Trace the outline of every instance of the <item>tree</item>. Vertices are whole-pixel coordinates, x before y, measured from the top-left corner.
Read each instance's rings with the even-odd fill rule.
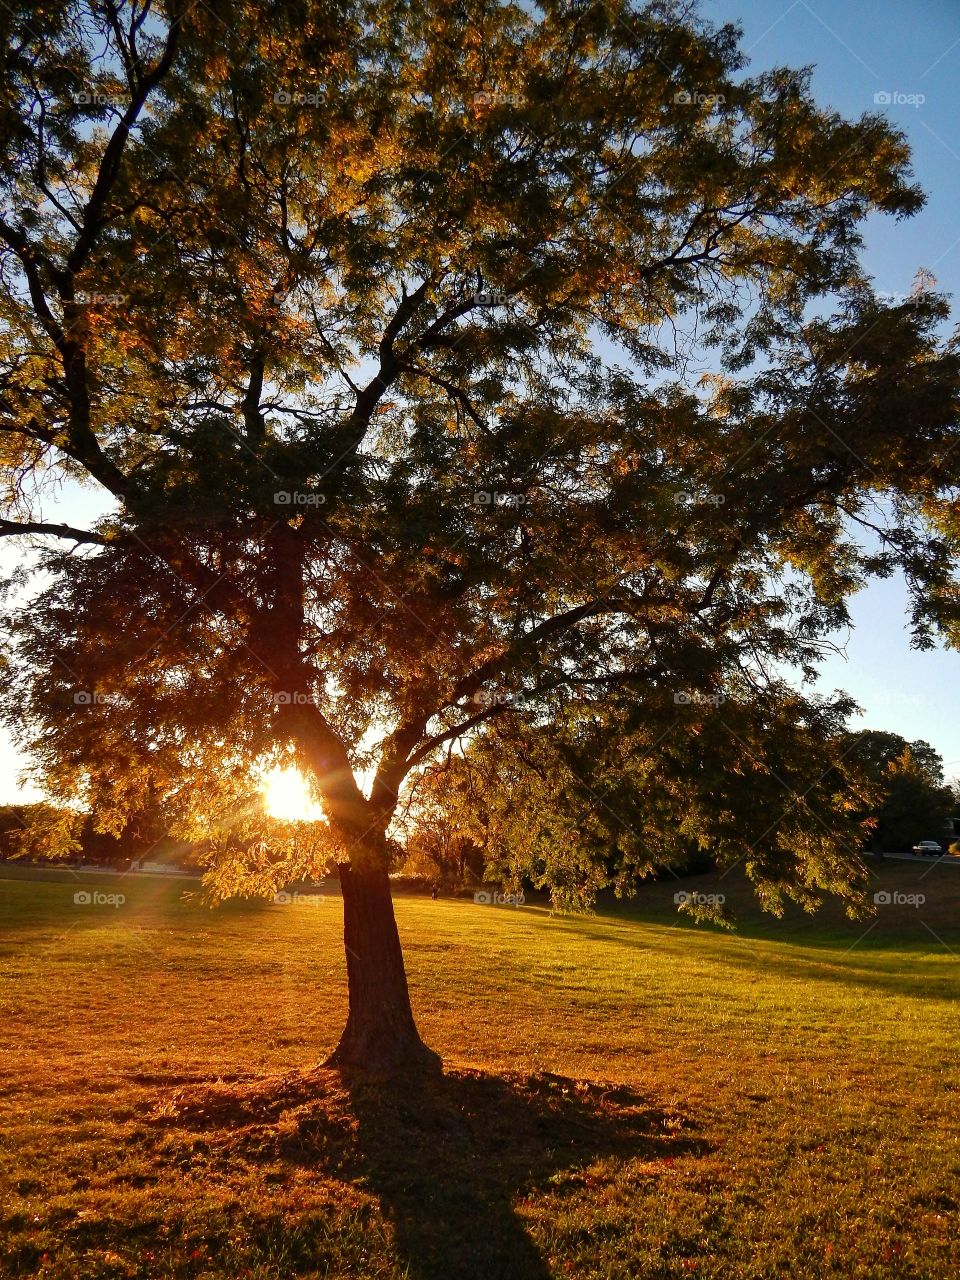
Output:
[[[958,629],[956,505],[958,353],[937,338],[947,304],[924,288],[902,305],[882,305],[859,264],[860,224],[871,211],[906,217],[921,206],[904,139],[877,115],[849,122],[813,102],[806,72],[745,75],[735,27],[715,27],[671,1],[524,5],[450,0],[214,0],[190,7],[177,0],[69,0],[4,7],[1,412],[6,511],[0,532],[44,544],[36,590],[14,619],[6,706],[51,793],[118,817],[154,794],[200,834],[249,802],[254,763],[295,759],[314,780],[329,819],[343,891],[350,1016],[333,1062],[381,1068],[431,1060],[415,1029],[389,890],[387,833],[404,780],[443,748],[511,714],[532,726],[673,707],[691,750],[726,687],[747,736],[724,777],[734,781],[763,735],[788,715],[826,745],[836,736],[836,713],[794,696],[771,671],[793,662],[810,674],[851,593],[873,573],[907,572],[917,644]],[[761,893],[853,891],[834,830],[806,815],[806,833],[748,860]],[[113,504],[92,529],[44,520],[34,480],[85,479]],[[591,874],[574,848],[556,872],[566,883]],[[687,366],[710,359],[715,373],[694,383]],[[729,849],[737,843],[736,813],[725,814]],[[723,774],[723,755],[696,765]]]
[[[932,838],[943,844],[952,827],[951,821],[954,808],[954,796],[951,789],[931,779],[929,772],[916,758],[911,746],[905,746],[902,754],[886,764],[881,781],[883,800],[877,814],[876,840],[880,850],[893,852],[908,849],[921,838]]]
[[[0,806],[0,860],[33,860],[39,858],[63,859],[80,853],[81,819],[74,811],[39,802]]]
[[[910,743],[897,734],[884,731],[862,730],[848,735],[843,751],[844,758],[863,769],[870,784],[870,796],[859,817],[871,823],[871,845],[878,852],[897,852],[909,848],[920,838],[934,838],[941,842],[952,829],[951,820],[957,800],[951,787],[944,784],[943,759],[930,744],[921,739]]]
[[[944,781],[943,760],[939,753],[927,742],[921,739],[909,742],[900,735],[889,731],[859,730],[849,734],[844,745],[845,755],[862,766],[873,779],[879,780],[891,763],[903,757],[905,751],[909,751],[914,767],[921,772],[932,786],[941,786]]]
[[[483,848],[465,833],[461,809],[460,785],[470,786],[470,770],[461,767],[461,757],[448,756],[418,774],[395,825],[403,831],[405,855],[402,872],[459,888],[465,885],[479,886],[483,881],[485,861]]]

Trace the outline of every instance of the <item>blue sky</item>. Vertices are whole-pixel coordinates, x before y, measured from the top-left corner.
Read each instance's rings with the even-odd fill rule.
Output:
[[[703,0],[701,11],[715,22],[739,21],[753,72],[776,65],[813,65],[813,87],[819,101],[851,117],[879,109],[907,135],[912,147],[917,178],[929,197],[924,211],[904,223],[876,217],[867,228],[865,262],[880,293],[907,293],[918,267],[928,268],[936,276],[939,290],[951,295],[956,318],[960,321],[960,92],[960,4],[953,0],[762,0]],[[950,651],[911,651],[906,625],[906,591],[901,579],[892,579],[867,586],[851,603],[854,631],[838,638],[846,657],[832,657],[823,665],[822,686],[848,690],[865,709],[859,723],[929,740],[943,756],[948,776],[960,776],[960,654]],[[891,102],[875,103],[876,94],[890,94]]]
[[[907,223],[875,218],[868,228],[866,262],[879,292],[906,294],[919,267],[933,271],[941,290],[953,296],[960,320],[960,136],[956,128],[960,98],[960,4],[955,0],[814,0],[702,0],[702,12],[716,22],[740,21],[753,71],[776,65],[813,65],[817,99],[851,117],[880,109],[907,134],[913,147],[916,175],[928,195],[928,207]],[[847,689],[865,708],[860,723],[930,741],[943,756],[948,776],[960,774],[960,653],[911,651],[905,624],[906,592],[900,580],[889,580],[866,587],[852,602],[854,628],[849,636],[837,636],[846,656],[831,657],[823,666],[822,687]],[[0,738],[0,803],[22,794],[16,777],[23,764],[4,733]],[[68,517],[79,524],[101,504],[91,491],[70,502]],[[16,553],[9,544],[0,548],[2,567],[8,567]],[[890,103],[875,103],[876,94],[890,94]],[[46,518],[57,518],[54,506],[47,503]]]

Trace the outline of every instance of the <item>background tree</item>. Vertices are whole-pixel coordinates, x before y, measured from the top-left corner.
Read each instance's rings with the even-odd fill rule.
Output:
[[[899,757],[887,764],[882,780],[884,799],[878,813],[875,837],[881,851],[908,851],[919,839],[934,839],[943,846],[952,832],[951,820],[954,808],[954,795],[950,788],[932,783],[928,773],[916,760],[909,745]]]
[[[0,860],[24,860],[47,859],[58,860],[79,855],[81,850],[82,817],[74,811],[42,802],[0,806]]]
[[[454,888],[482,884],[486,860],[483,845],[468,834],[464,803],[468,798],[459,793],[474,786],[475,772],[466,766],[462,758],[448,753],[433,765],[418,773],[395,824],[403,836],[404,854],[402,873]]]
[[[413,1021],[389,890],[387,833],[404,779],[442,748],[509,713],[533,728],[624,716],[633,734],[674,707],[683,765],[724,778],[731,808],[715,819],[766,897],[855,889],[857,867],[839,857],[841,831],[797,803],[794,835],[771,843],[749,815],[759,793],[739,784],[747,757],[774,771],[778,752],[756,751],[771,722],[832,740],[836,713],[793,695],[770,674],[774,662],[812,671],[851,594],[873,573],[907,572],[916,643],[957,634],[957,353],[936,340],[947,305],[925,289],[900,306],[881,305],[859,265],[859,225],[872,210],[905,217],[921,206],[904,139],[876,115],[850,123],[813,102],[805,72],[745,75],[734,27],[713,28],[683,4],[346,1],[74,1],[3,7],[0,425],[7,511],[0,531],[49,544],[33,595],[14,617],[7,709],[51,794],[118,817],[156,794],[189,832],[201,835],[248,802],[254,762],[295,761],[313,777],[329,817],[343,891],[350,1012],[335,1062],[384,1067],[427,1058]],[[93,529],[45,521],[37,494],[55,478],[87,479],[112,505]],[[592,881],[594,858],[571,839],[549,868],[562,887]],[[737,720],[697,713],[728,694]]]
[[[905,751],[909,751],[914,766],[932,786],[942,786],[944,782],[944,770],[942,758],[932,745],[921,739],[910,742],[895,732],[866,729],[852,732],[847,736],[843,748],[847,757],[861,766],[873,779],[878,779],[890,764],[902,757]]]
[[[860,816],[871,823],[870,846],[879,852],[898,852],[910,849],[919,839],[934,839],[943,844],[952,833],[952,820],[956,807],[956,797],[952,788],[945,784],[942,758],[929,743],[919,739],[909,743],[898,734],[883,731],[864,730],[850,734],[843,748],[845,758],[861,767],[872,785],[872,800]]]

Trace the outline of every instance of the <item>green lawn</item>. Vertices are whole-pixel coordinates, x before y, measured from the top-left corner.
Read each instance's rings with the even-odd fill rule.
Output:
[[[778,922],[757,913],[737,876],[691,882],[743,908],[738,934],[678,922],[671,883],[646,885],[635,903],[583,919],[455,901],[401,897],[397,908],[421,1030],[449,1064],[443,1081],[427,1087],[358,1087],[314,1066],[334,1044],[346,1009],[338,897],[310,906],[238,903],[213,911],[181,897],[196,884],[0,869],[0,990],[0,1275],[73,1277],[409,1277],[416,1280],[678,1277],[956,1277],[960,1272],[960,1032],[960,867],[890,863],[877,866],[877,889],[926,896],[925,904],[880,906],[874,922],[847,923],[839,911]],[[74,905],[75,891],[125,894],[121,905]]]

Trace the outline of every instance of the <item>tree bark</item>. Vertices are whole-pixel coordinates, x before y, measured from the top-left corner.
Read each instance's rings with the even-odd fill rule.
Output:
[[[347,1023],[339,1043],[326,1065],[377,1074],[392,1074],[401,1070],[437,1070],[441,1059],[421,1041],[411,1009],[403,956],[393,908],[386,860],[378,855],[358,863],[338,865],[344,912],[344,939],[348,975],[349,1011]]]
[[[385,832],[396,803],[396,789],[390,791],[381,779],[379,806],[367,800],[357,785],[346,748],[314,704],[292,700],[282,706],[289,740],[297,745],[303,765],[317,777],[339,851],[338,873],[342,892],[349,1001],[348,1020],[339,1044],[325,1065],[376,1075],[439,1069],[441,1058],[423,1044],[414,1021],[389,883],[389,855]],[[274,665],[293,691],[312,688],[306,672],[297,667],[302,661],[295,652],[283,668],[274,656]]]

